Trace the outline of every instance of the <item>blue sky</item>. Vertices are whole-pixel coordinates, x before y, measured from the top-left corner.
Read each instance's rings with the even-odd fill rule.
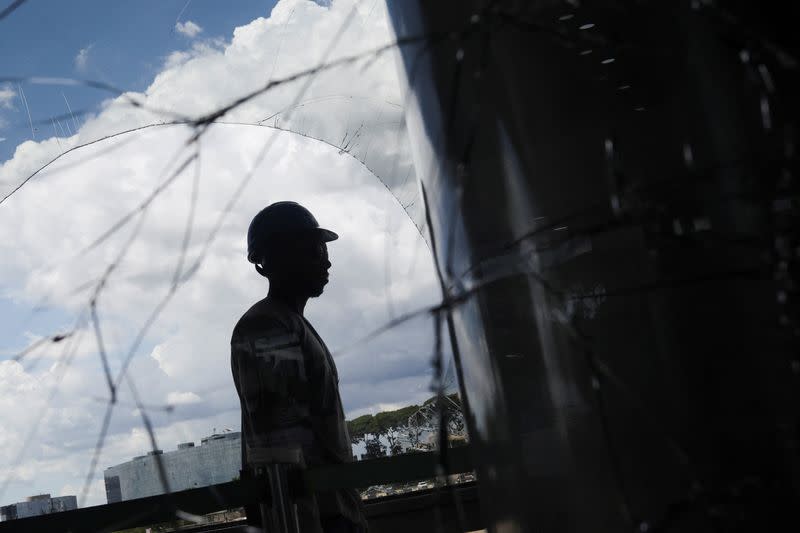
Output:
[[[99,80],[125,90],[143,90],[161,68],[166,55],[173,51],[188,48],[193,40],[175,30],[176,21],[183,22],[192,21],[202,28],[202,38],[229,38],[234,28],[261,16],[268,16],[275,4],[275,0],[189,0],[145,0],[129,1],[83,0],[77,1],[29,0],[0,23],[0,77],[48,76]],[[61,91],[65,94],[73,110],[84,109],[90,110],[110,95],[94,89],[22,84],[34,121],[68,113]],[[0,143],[0,162],[9,159],[18,143],[31,137],[31,130],[23,104],[17,98],[13,112],[3,113],[9,125],[0,132],[7,140]],[[53,124],[39,124],[37,138],[53,135]],[[75,61],[81,50],[87,50],[85,68],[79,68]]]

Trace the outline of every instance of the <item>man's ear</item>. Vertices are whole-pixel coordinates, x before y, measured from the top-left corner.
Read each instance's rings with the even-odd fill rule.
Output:
[[[263,256],[255,263],[255,268],[258,273],[264,277],[269,277],[270,267],[265,256]]]
[[[266,278],[268,278],[269,277],[267,271],[260,265],[259,264],[255,264],[254,266],[257,272],[262,276]]]

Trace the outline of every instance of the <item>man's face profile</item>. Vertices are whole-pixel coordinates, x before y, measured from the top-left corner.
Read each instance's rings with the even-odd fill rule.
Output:
[[[316,237],[308,236],[304,236],[284,241],[273,253],[271,274],[269,277],[271,282],[281,284],[285,289],[289,289],[299,295],[311,297],[317,297],[321,295],[329,279],[328,271],[331,266],[326,243]]]

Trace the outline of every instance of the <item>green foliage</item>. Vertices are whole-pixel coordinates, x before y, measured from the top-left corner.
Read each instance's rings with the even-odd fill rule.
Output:
[[[346,422],[349,434],[354,443],[358,442],[364,438],[366,434],[372,433],[374,426],[373,415],[367,414]]]
[[[371,456],[370,452],[380,453],[377,442],[380,436],[385,436],[389,443],[389,451],[393,454],[400,453],[401,447],[398,441],[398,433],[409,433],[409,439],[413,442],[418,439],[419,435],[413,435],[407,419],[421,408],[417,405],[410,405],[396,410],[380,412],[374,415],[366,414],[346,422],[351,439],[354,444],[363,441],[372,447],[366,455]],[[457,406],[462,405],[458,393],[447,395]],[[427,406],[436,403],[438,396],[434,396],[424,401],[423,406]],[[447,409],[453,409],[451,404]]]
[[[381,412],[373,416],[372,414],[363,415],[347,422],[348,430],[354,443],[363,440],[366,435],[385,435],[390,432],[394,432],[406,426],[408,422],[408,418],[419,409],[419,405],[411,405],[396,410]]]
[[[373,437],[365,441],[366,446],[365,453],[365,457],[373,459],[376,458],[381,457],[386,455],[386,447],[382,444],[377,436],[373,436]]]

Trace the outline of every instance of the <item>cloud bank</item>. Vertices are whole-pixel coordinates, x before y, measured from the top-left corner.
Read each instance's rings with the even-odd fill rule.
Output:
[[[189,20],[190,21],[183,22],[177,21],[174,29],[179,33],[190,38],[194,38],[204,30],[199,25],[194,22]]]

